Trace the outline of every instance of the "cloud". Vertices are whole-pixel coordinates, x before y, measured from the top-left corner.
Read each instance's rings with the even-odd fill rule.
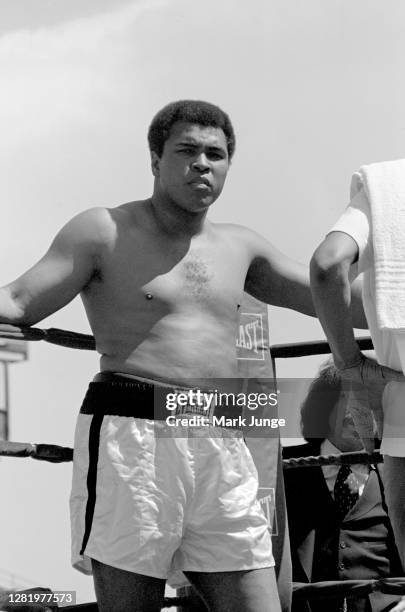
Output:
[[[75,20],[64,24],[45,28],[25,29],[6,34],[0,37],[0,66],[3,89],[8,94],[1,99],[0,118],[3,145],[16,146],[23,140],[31,140],[36,134],[40,135],[66,120],[87,123],[94,121],[97,115],[98,104],[116,98],[116,89],[125,88],[125,73],[131,58],[136,56],[136,46],[131,36],[131,29],[135,21],[142,15],[166,4],[165,0],[143,0],[108,13]]]

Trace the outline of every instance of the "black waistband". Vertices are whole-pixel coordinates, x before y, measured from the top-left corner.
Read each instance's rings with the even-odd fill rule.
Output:
[[[171,415],[201,415],[209,418],[214,414],[234,418],[241,415],[241,409],[236,406],[215,406],[214,404],[207,409],[200,405],[193,404],[179,405],[174,408],[168,408],[168,400],[172,400],[172,405],[176,402],[175,398],[182,394],[194,393],[195,389],[179,386],[149,383],[141,380],[131,379],[118,374],[107,372],[103,372],[98,374],[89,385],[79,413],[90,415],[98,414],[139,418],[144,419],[164,420]]]

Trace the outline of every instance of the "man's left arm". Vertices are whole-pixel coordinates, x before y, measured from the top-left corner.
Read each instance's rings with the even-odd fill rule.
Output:
[[[309,267],[295,261],[278,250],[261,236],[253,234],[251,249],[252,257],[245,284],[245,291],[254,297],[268,304],[295,310],[310,316],[317,316],[314,306],[310,286]],[[361,283],[356,282],[352,288],[351,313],[354,327],[364,329],[368,327],[363,308],[361,296]]]

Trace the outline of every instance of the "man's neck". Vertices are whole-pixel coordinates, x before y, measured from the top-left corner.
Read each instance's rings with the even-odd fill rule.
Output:
[[[156,194],[150,198],[151,211],[153,218],[160,231],[173,236],[177,235],[182,236],[187,236],[191,237],[202,232],[206,223],[207,210],[202,212],[192,213],[184,210],[171,200],[167,198],[163,198]]]

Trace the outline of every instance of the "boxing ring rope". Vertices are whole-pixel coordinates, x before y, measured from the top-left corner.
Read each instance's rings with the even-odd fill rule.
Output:
[[[399,596],[405,594],[405,578],[386,578],[375,580],[361,580],[331,581],[315,583],[293,583],[294,599],[341,599],[347,597],[362,597],[376,591]],[[77,333],[55,328],[43,329],[32,327],[22,327],[0,324],[0,338],[29,341],[43,341],[63,347],[85,350],[95,350],[95,339],[90,335]],[[0,456],[7,457],[31,458],[54,463],[69,462],[73,460],[73,449],[56,445],[24,443],[0,441]],[[346,465],[355,463],[374,464],[383,462],[383,458],[379,452],[368,453],[358,452],[283,460],[283,469],[331,465]],[[274,367],[276,358],[299,357],[330,353],[328,342],[316,341],[272,346],[270,350]],[[164,597],[163,607],[181,606],[184,611],[189,607],[190,601],[189,597]],[[62,607],[67,612],[96,612],[98,608],[96,603],[88,603]],[[360,350],[371,350],[373,346],[370,338],[357,338]],[[18,610],[14,603],[13,610]]]
[[[68,447],[63,447],[56,445],[13,442],[7,441],[0,441],[0,456],[23,458],[30,457],[37,460],[55,463],[70,462],[73,458],[73,449]],[[383,462],[383,457],[377,450],[370,454],[364,451],[357,451],[349,453],[342,453],[338,455],[308,456],[308,457],[285,459],[283,461],[283,469],[287,469],[333,465],[371,464],[374,465]]]
[[[0,338],[15,340],[36,341],[44,341],[53,344],[69,348],[85,350],[95,350],[96,346],[95,341],[93,336],[69,331],[56,328],[42,329],[34,327],[16,326],[5,324],[0,324]]]
[[[0,456],[9,457],[15,457],[22,458],[31,457],[35,459],[55,463],[69,462],[73,460],[73,449],[68,447],[62,447],[57,445],[41,444],[25,443],[5,441],[0,441]]]
[[[0,338],[16,340],[35,341],[43,341],[64,347],[85,350],[95,350],[96,347],[94,337],[90,335],[68,331],[56,328],[42,329],[34,327],[22,327],[4,324],[0,324]],[[280,344],[271,346],[271,354],[273,359],[309,356],[320,354],[327,354],[331,352],[327,341],[313,341],[311,342],[306,342],[287,344]],[[360,350],[372,350],[373,346],[371,338],[367,337],[356,338],[359,345]]]

